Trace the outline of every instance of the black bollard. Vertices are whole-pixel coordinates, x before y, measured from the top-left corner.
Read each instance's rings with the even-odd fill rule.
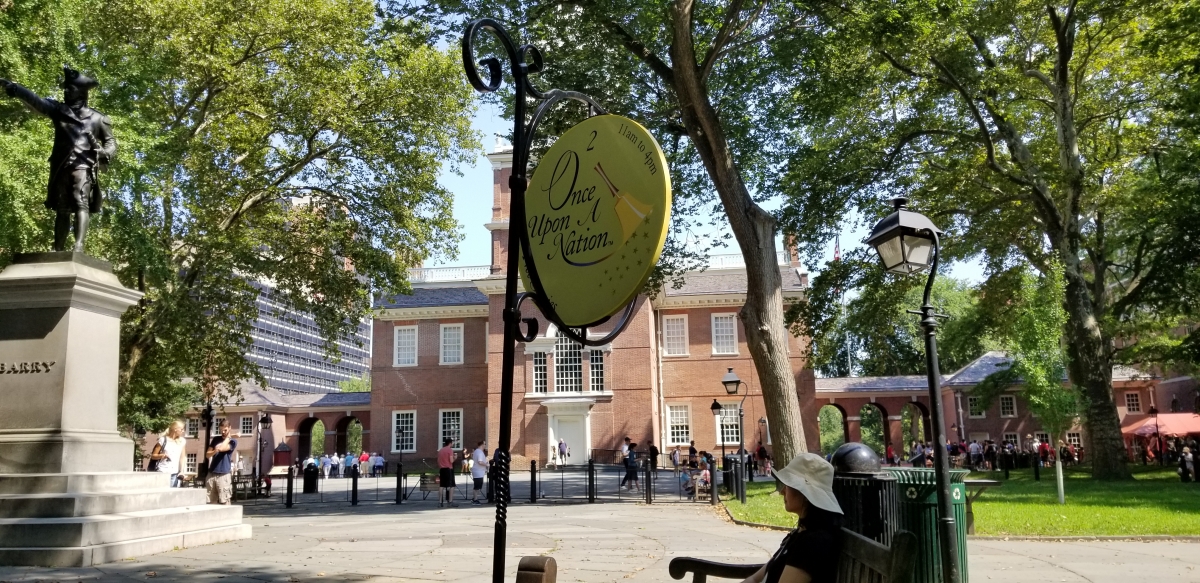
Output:
[[[536,460],[530,460],[531,468],[531,480],[530,503],[537,503],[537,467]]]
[[[594,459],[588,459],[587,480],[587,494],[589,503],[595,503],[595,466]]]
[[[285,508],[293,508],[293,489],[294,487],[293,482],[294,478],[292,468],[289,468],[288,471],[286,485],[286,495]]]
[[[489,504],[495,503],[494,478],[494,474],[493,469],[489,466],[487,473],[487,500]]]
[[[403,480],[402,462],[397,462],[396,485],[396,504],[402,504],[404,495]]]
[[[1041,467],[1040,457],[1035,453],[1032,457],[1032,462],[1034,470],[1034,477],[1035,481],[1040,481],[1040,465]]]
[[[649,505],[653,503],[653,483],[651,475],[652,471],[652,467],[648,459],[645,466],[645,487],[644,491],[645,495],[645,502]]]
[[[352,483],[351,502],[352,506],[358,506],[358,483],[359,473],[355,467],[355,470],[352,474]]]

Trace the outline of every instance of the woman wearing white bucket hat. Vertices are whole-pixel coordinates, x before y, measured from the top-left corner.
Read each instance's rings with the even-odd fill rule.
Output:
[[[746,579],[745,583],[835,583],[838,557],[842,547],[840,526],[843,512],[832,490],[834,470],[831,464],[817,454],[803,453],[798,455],[785,467],[774,472],[778,487],[784,498],[785,510],[799,516],[798,527],[784,538],[779,549],[763,567]]]

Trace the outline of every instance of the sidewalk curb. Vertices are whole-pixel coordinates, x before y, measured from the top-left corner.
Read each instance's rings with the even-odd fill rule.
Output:
[[[969,535],[967,540],[988,541],[1035,541],[1052,542],[1121,541],[1144,542],[1200,542],[1200,536],[1184,535],[1177,536],[1171,535],[1107,535],[1055,536],[1004,536],[982,535]]]
[[[1116,535],[1050,536],[1004,536],[982,535],[968,535],[966,540],[985,541],[1029,541],[1052,542],[1126,541],[1139,542],[1184,542],[1193,543],[1200,542],[1200,536],[1183,535],[1179,536],[1167,535]],[[727,506],[722,503],[721,506],[730,520],[737,525],[787,532],[794,529],[779,526],[739,520],[734,517]]]
[[[788,532],[794,529],[785,527],[739,520],[732,516],[732,514],[727,506],[722,502],[721,507],[732,522],[738,525],[747,526],[764,529]]]

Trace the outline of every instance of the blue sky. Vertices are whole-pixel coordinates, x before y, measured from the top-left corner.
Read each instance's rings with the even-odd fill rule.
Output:
[[[490,235],[483,225],[491,220],[491,209],[493,201],[492,170],[486,158],[481,154],[472,166],[462,168],[462,177],[445,171],[440,179],[441,184],[454,193],[454,215],[465,237],[460,244],[458,258],[438,265],[460,266],[490,265]],[[501,118],[502,111],[499,106],[481,102],[473,120],[473,127],[484,135],[482,140],[486,150],[491,152],[494,148],[496,134],[510,134],[512,121]],[[976,283],[983,279],[982,265],[978,262],[964,262],[954,265],[949,271],[950,275]],[[867,233],[866,225],[842,233],[841,240],[843,251],[861,244]],[[826,260],[832,258],[833,250],[832,245],[827,252]]]

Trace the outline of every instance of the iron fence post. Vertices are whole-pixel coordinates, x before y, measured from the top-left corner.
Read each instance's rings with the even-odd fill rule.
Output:
[[[595,477],[595,464],[594,459],[589,458],[588,462],[587,477],[587,485],[588,503],[595,503],[595,488],[596,484]]]
[[[358,506],[358,484],[359,472],[355,470],[352,475],[352,483],[351,502],[352,506]]]
[[[402,504],[403,500],[403,479],[402,462],[397,462],[396,485],[396,504]]]
[[[530,482],[530,503],[537,503],[537,467],[536,460],[530,460],[531,473]]]
[[[293,498],[294,478],[292,468],[289,467],[286,484],[286,495],[285,508],[293,508]]]

